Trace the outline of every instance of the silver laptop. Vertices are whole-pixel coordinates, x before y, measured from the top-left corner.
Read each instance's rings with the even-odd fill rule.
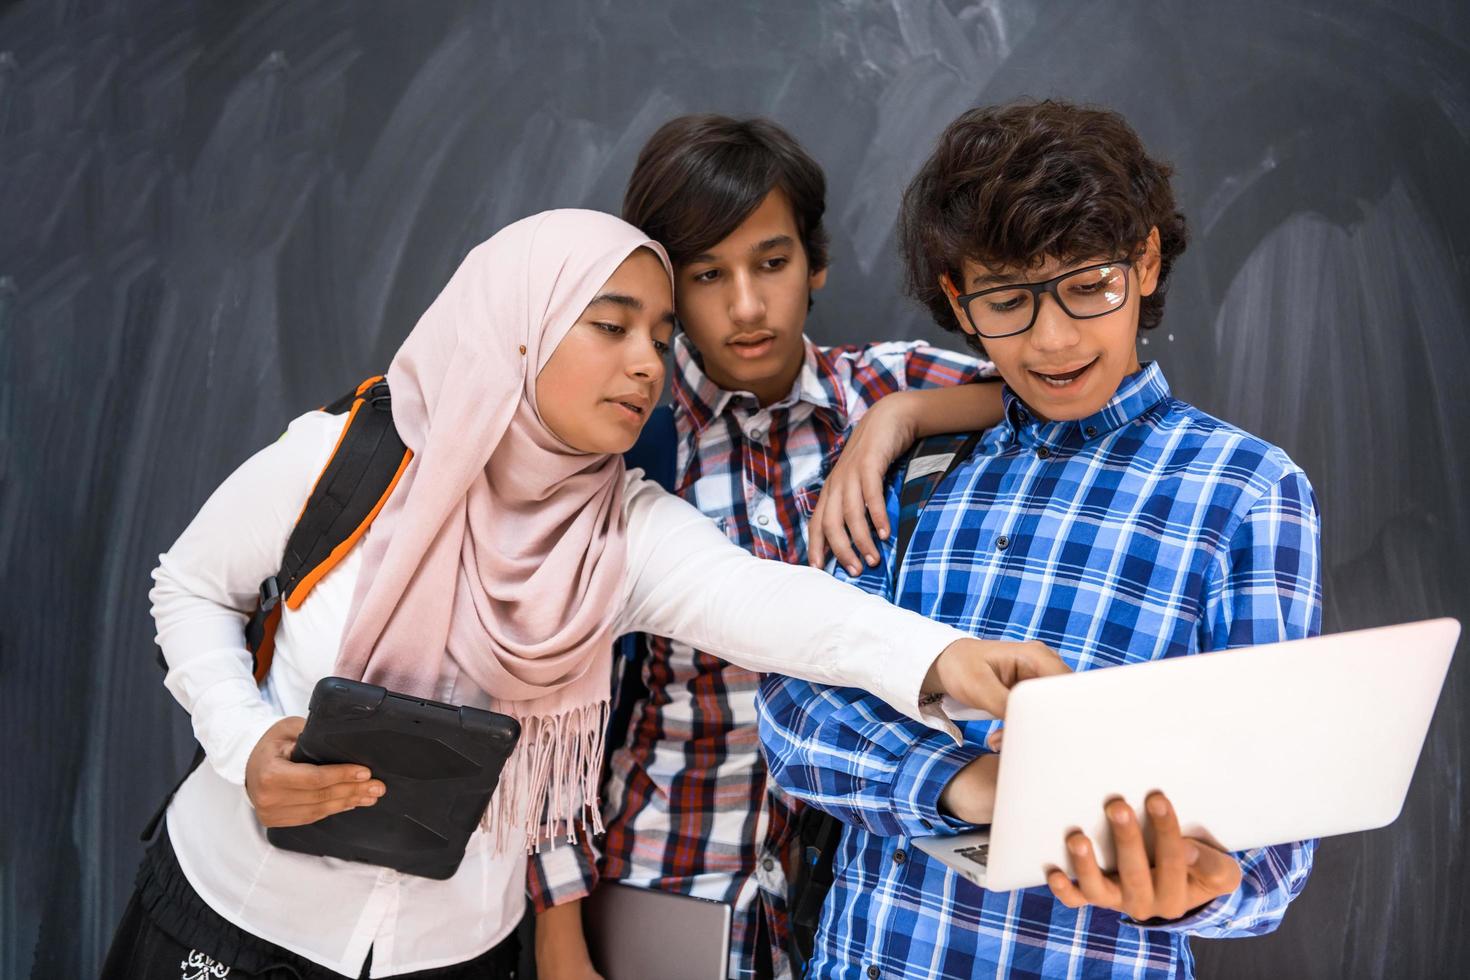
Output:
[[[1428,621],[1045,678],[1020,683],[1009,697],[993,821],[987,831],[915,839],[915,845],[978,885],[1000,891],[1043,885],[1049,868],[1072,869],[1063,841],[1074,827],[1089,834],[1105,869],[1115,867],[1103,804],[1115,795],[1125,798],[1146,823],[1143,801],[1152,790],[1164,791],[1174,805],[1184,832],[1233,851],[1378,828],[1394,821],[1403,804],[1461,627],[1453,618]]]
[[[609,882],[600,884],[584,905],[584,927],[593,963],[605,980],[724,980],[728,977],[732,910],[726,903]]]

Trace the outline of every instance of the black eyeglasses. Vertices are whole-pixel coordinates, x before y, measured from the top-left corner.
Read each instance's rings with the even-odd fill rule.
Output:
[[[1044,282],[1008,284],[957,296],[956,301],[980,337],[996,339],[1024,333],[1034,325],[1043,294],[1050,294],[1062,310],[1073,319],[1086,319],[1103,316],[1120,308],[1127,301],[1130,260],[1123,259],[1071,270]]]

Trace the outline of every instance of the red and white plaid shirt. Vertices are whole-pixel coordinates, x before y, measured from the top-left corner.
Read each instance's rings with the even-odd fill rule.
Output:
[[[612,757],[602,804],[607,831],[604,840],[553,847],[530,861],[529,892],[537,910],[585,897],[601,878],[727,902],[735,908],[731,940],[731,977],[754,976],[754,941],[764,915],[776,977],[791,976],[785,954],[787,881],[783,861],[790,842],[792,802],[769,780],[759,746],[755,700],[761,676],[679,643],[651,637],[642,667],[648,697],[634,708],[626,742]],[[880,398],[897,390],[955,385],[992,372],[988,364],[915,341],[823,348],[806,341],[806,364],[787,398],[762,409],[752,394],[722,390],[709,379],[691,342],[681,333],[676,338],[672,390],[678,445],[675,485],[680,495],[716,521],[733,541],[757,556],[795,564],[807,561],[806,522],[851,426]]]

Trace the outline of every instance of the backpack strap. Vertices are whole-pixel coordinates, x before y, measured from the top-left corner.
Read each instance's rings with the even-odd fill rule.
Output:
[[[379,376],[365,380],[353,393],[323,408],[323,412],[348,412],[348,420],[326,466],[319,475],[286,544],[280,571],[261,582],[258,606],[246,626],[247,645],[254,657],[254,675],[257,683],[264,681],[273,657],[273,639],[281,614],[281,603],[295,611],[321,579],[339,563],[365,533],[392,493],[413,455],[400,439],[393,422],[387,379]]]
[[[920,515],[937,487],[962,463],[971,455],[980,438],[979,432],[936,435],[920,440],[909,452],[899,499],[898,529],[892,566],[892,580],[895,585]]]
[[[814,952],[815,935],[820,923],[822,907],[835,879],[835,857],[843,835],[843,825],[833,816],[808,805],[798,815],[797,836],[801,860],[790,889],[788,950],[797,975],[801,975]],[[975,432],[931,436],[916,443],[907,454],[904,481],[899,491],[899,512],[891,579],[896,587],[902,565],[922,511],[940,484],[972,454],[982,434]]]
[[[318,477],[287,542],[280,570],[261,583],[259,603],[246,624],[246,644],[252,654],[255,683],[263,683],[273,659],[274,635],[280,619],[282,602],[296,610],[314,587],[355,545],[379,513],[413,455],[398,436],[392,419],[389,389],[384,376],[375,376],[320,410],[332,414],[348,413],[347,423],[325,467]],[[174,795],[206,756],[200,745],[187,770],[164,798],[142,832],[141,840],[152,841]],[[168,666],[159,649],[158,662],[166,672]]]
[[[825,900],[835,881],[835,858],[843,833],[843,824],[833,816],[812,806],[803,806],[796,816],[796,837],[800,862],[791,884],[788,905],[788,954],[793,961],[793,975],[805,976],[806,966],[814,954],[815,936],[818,929]]]
[[[642,677],[642,660],[647,647],[647,637],[636,632],[619,637],[615,645],[615,675],[617,679],[605,739],[606,759],[626,741],[635,706],[646,699],[649,693]],[[625,467],[642,468],[648,478],[658,483],[665,490],[673,494],[677,471],[677,432],[672,407],[665,405],[654,409],[634,446],[624,454]]]

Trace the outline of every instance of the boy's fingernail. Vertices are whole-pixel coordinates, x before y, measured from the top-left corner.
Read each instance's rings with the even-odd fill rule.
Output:
[[[1069,850],[1074,854],[1080,856],[1085,854],[1087,849],[1086,842],[1080,838],[1076,838],[1069,842]]]
[[[876,566],[877,562],[877,558],[870,554],[864,556],[866,561],[869,566]]]
[[[850,575],[859,575],[861,571],[860,567],[854,564],[855,565],[849,565],[847,569]]]
[[[877,529],[881,539],[886,540],[888,539],[889,533],[888,529],[885,527]]]
[[[1110,818],[1115,822],[1121,824],[1126,824],[1130,822],[1132,815],[1128,808],[1120,805],[1111,809],[1109,813]]]
[[[369,770],[359,770],[355,772],[354,777],[357,781],[364,781],[370,778],[371,774]]]
[[[1161,798],[1157,797],[1153,797],[1148,801],[1147,806],[1149,813],[1156,817],[1162,817],[1166,815],[1167,811],[1167,806]]]
[[[375,785],[368,788],[368,793],[373,797],[379,797],[385,794],[385,787],[380,785]]]

